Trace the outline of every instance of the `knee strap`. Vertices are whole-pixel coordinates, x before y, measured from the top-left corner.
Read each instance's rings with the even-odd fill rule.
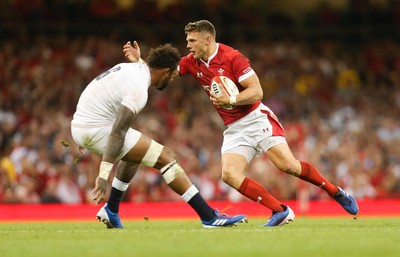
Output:
[[[167,184],[171,183],[177,177],[182,173],[184,173],[184,171],[181,166],[180,166],[176,160],[173,161],[162,168],[161,167],[160,171],[163,177]]]

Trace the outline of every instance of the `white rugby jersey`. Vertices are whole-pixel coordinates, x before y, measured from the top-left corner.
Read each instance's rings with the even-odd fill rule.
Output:
[[[146,64],[132,63],[120,63],[92,80],[89,85],[85,88],[80,97],[78,102],[76,111],[71,122],[74,125],[95,127],[108,126],[113,125],[116,119],[117,113],[122,104],[137,114],[143,109],[147,102],[148,98],[148,90],[151,81],[149,68]]]

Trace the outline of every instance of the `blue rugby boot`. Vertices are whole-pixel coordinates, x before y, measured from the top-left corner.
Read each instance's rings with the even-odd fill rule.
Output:
[[[246,222],[247,224],[247,216],[245,215],[240,215],[230,216],[226,214],[215,211],[216,217],[209,221],[203,221],[202,219],[202,223],[203,227],[207,228],[226,227],[235,226],[239,223],[243,223]]]
[[[272,215],[266,224],[262,225],[265,226],[279,226],[287,224],[295,219],[295,215],[293,211],[290,207],[286,206],[286,210],[281,212],[275,212],[274,210]]]
[[[333,198],[350,214],[355,215],[359,212],[359,208],[357,203],[355,199],[350,195],[342,189],[339,186],[339,191],[335,194]]]
[[[121,222],[120,217],[118,213],[114,213],[111,211],[109,209],[106,203],[98,212],[96,216],[97,219],[105,224],[106,224],[107,228],[123,228],[123,226]]]

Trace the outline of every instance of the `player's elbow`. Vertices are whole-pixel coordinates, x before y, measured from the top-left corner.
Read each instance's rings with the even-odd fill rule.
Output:
[[[260,87],[260,89],[256,91],[255,97],[254,97],[256,101],[264,99],[263,98],[263,91]]]

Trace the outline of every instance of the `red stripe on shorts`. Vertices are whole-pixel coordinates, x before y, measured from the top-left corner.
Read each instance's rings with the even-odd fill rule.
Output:
[[[272,113],[267,110],[259,110],[263,113],[266,114],[268,119],[272,126],[272,136],[281,136],[285,137],[285,132],[283,127],[278,120],[278,119],[275,114]]]

